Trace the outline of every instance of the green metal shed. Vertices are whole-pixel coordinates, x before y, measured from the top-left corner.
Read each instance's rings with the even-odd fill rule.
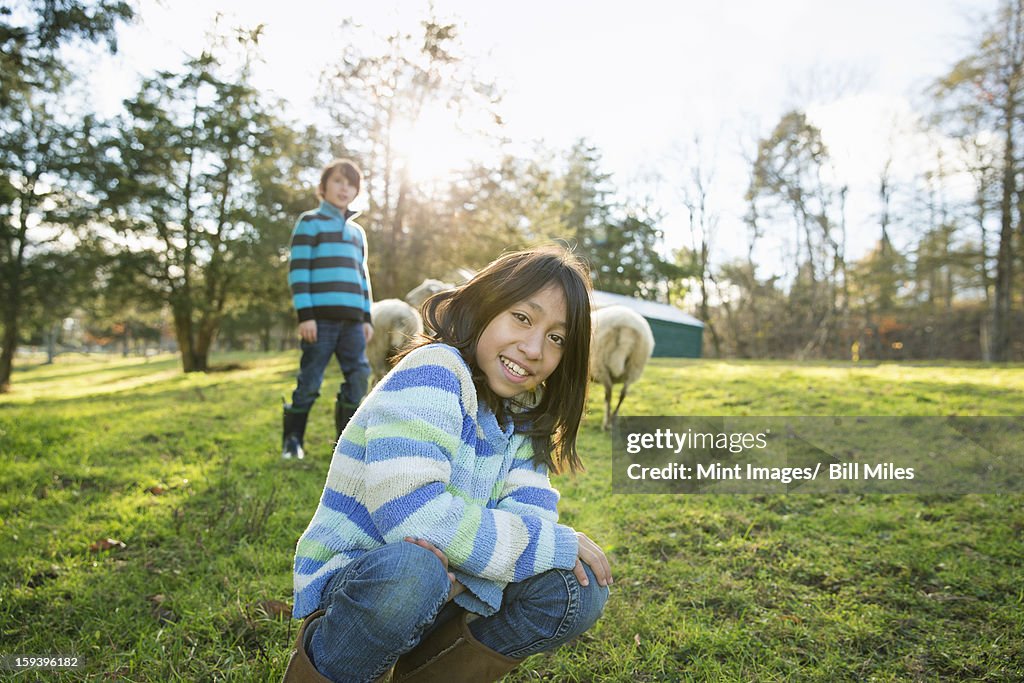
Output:
[[[623,295],[595,290],[593,298],[595,309],[613,305],[622,305],[633,309],[645,318],[649,324],[655,339],[654,357],[676,357],[701,358],[704,323],[674,306],[638,299]]]

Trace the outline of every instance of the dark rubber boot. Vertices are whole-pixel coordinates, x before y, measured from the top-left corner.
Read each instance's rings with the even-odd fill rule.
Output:
[[[309,413],[290,412],[290,407],[286,405],[283,410],[282,451],[282,458],[289,459],[293,457],[300,459],[304,458],[303,441]]]
[[[354,404],[343,401],[340,397],[336,399],[335,408],[335,418],[336,432],[337,436],[336,441],[340,439],[341,434],[356,411],[358,404]]]

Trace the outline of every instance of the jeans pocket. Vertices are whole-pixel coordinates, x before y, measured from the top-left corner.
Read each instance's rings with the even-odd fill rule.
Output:
[[[550,590],[552,605],[542,612],[538,611],[532,618],[535,636],[531,641],[522,645],[511,652],[503,653],[510,657],[521,659],[537,653],[552,650],[566,643],[580,633],[579,626],[581,614],[581,587],[573,572],[566,570],[552,570],[544,578],[550,581],[555,590]],[[560,578],[561,582],[555,582],[555,577]]]

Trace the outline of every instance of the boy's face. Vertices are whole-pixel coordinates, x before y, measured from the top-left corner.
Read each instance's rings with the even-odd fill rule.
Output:
[[[348,180],[340,168],[335,168],[330,174],[326,180],[325,185],[322,191],[324,200],[330,203],[341,210],[345,210],[354,199],[357,193],[356,188]]]

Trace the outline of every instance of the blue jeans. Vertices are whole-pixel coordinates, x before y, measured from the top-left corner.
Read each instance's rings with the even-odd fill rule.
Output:
[[[408,542],[398,542],[367,553],[338,572],[325,587],[320,607],[327,612],[317,621],[307,649],[318,671],[337,683],[372,681],[389,669],[402,654],[412,649],[421,639],[450,618],[455,618],[462,610],[453,603],[446,603],[451,584],[442,563],[428,550]],[[477,618],[469,623],[471,634],[487,647],[509,657],[524,658],[535,653],[556,649],[589,629],[598,620],[610,592],[599,585],[588,567],[589,586],[582,586],[571,571],[555,569],[506,587],[501,609],[493,616]]]
[[[353,408],[359,404],[367,390],[370,368],[365,352],[366,344],[362,322],[352,321],[331,321],[317,320],[317,341],[313,343],[301,342],[302,354],[296,388],[293,392],[290,411],[300,413],[308,413],[319,394],[326,368],[332,355],[337,357],[344,379],[338,393],[338,399]]]

